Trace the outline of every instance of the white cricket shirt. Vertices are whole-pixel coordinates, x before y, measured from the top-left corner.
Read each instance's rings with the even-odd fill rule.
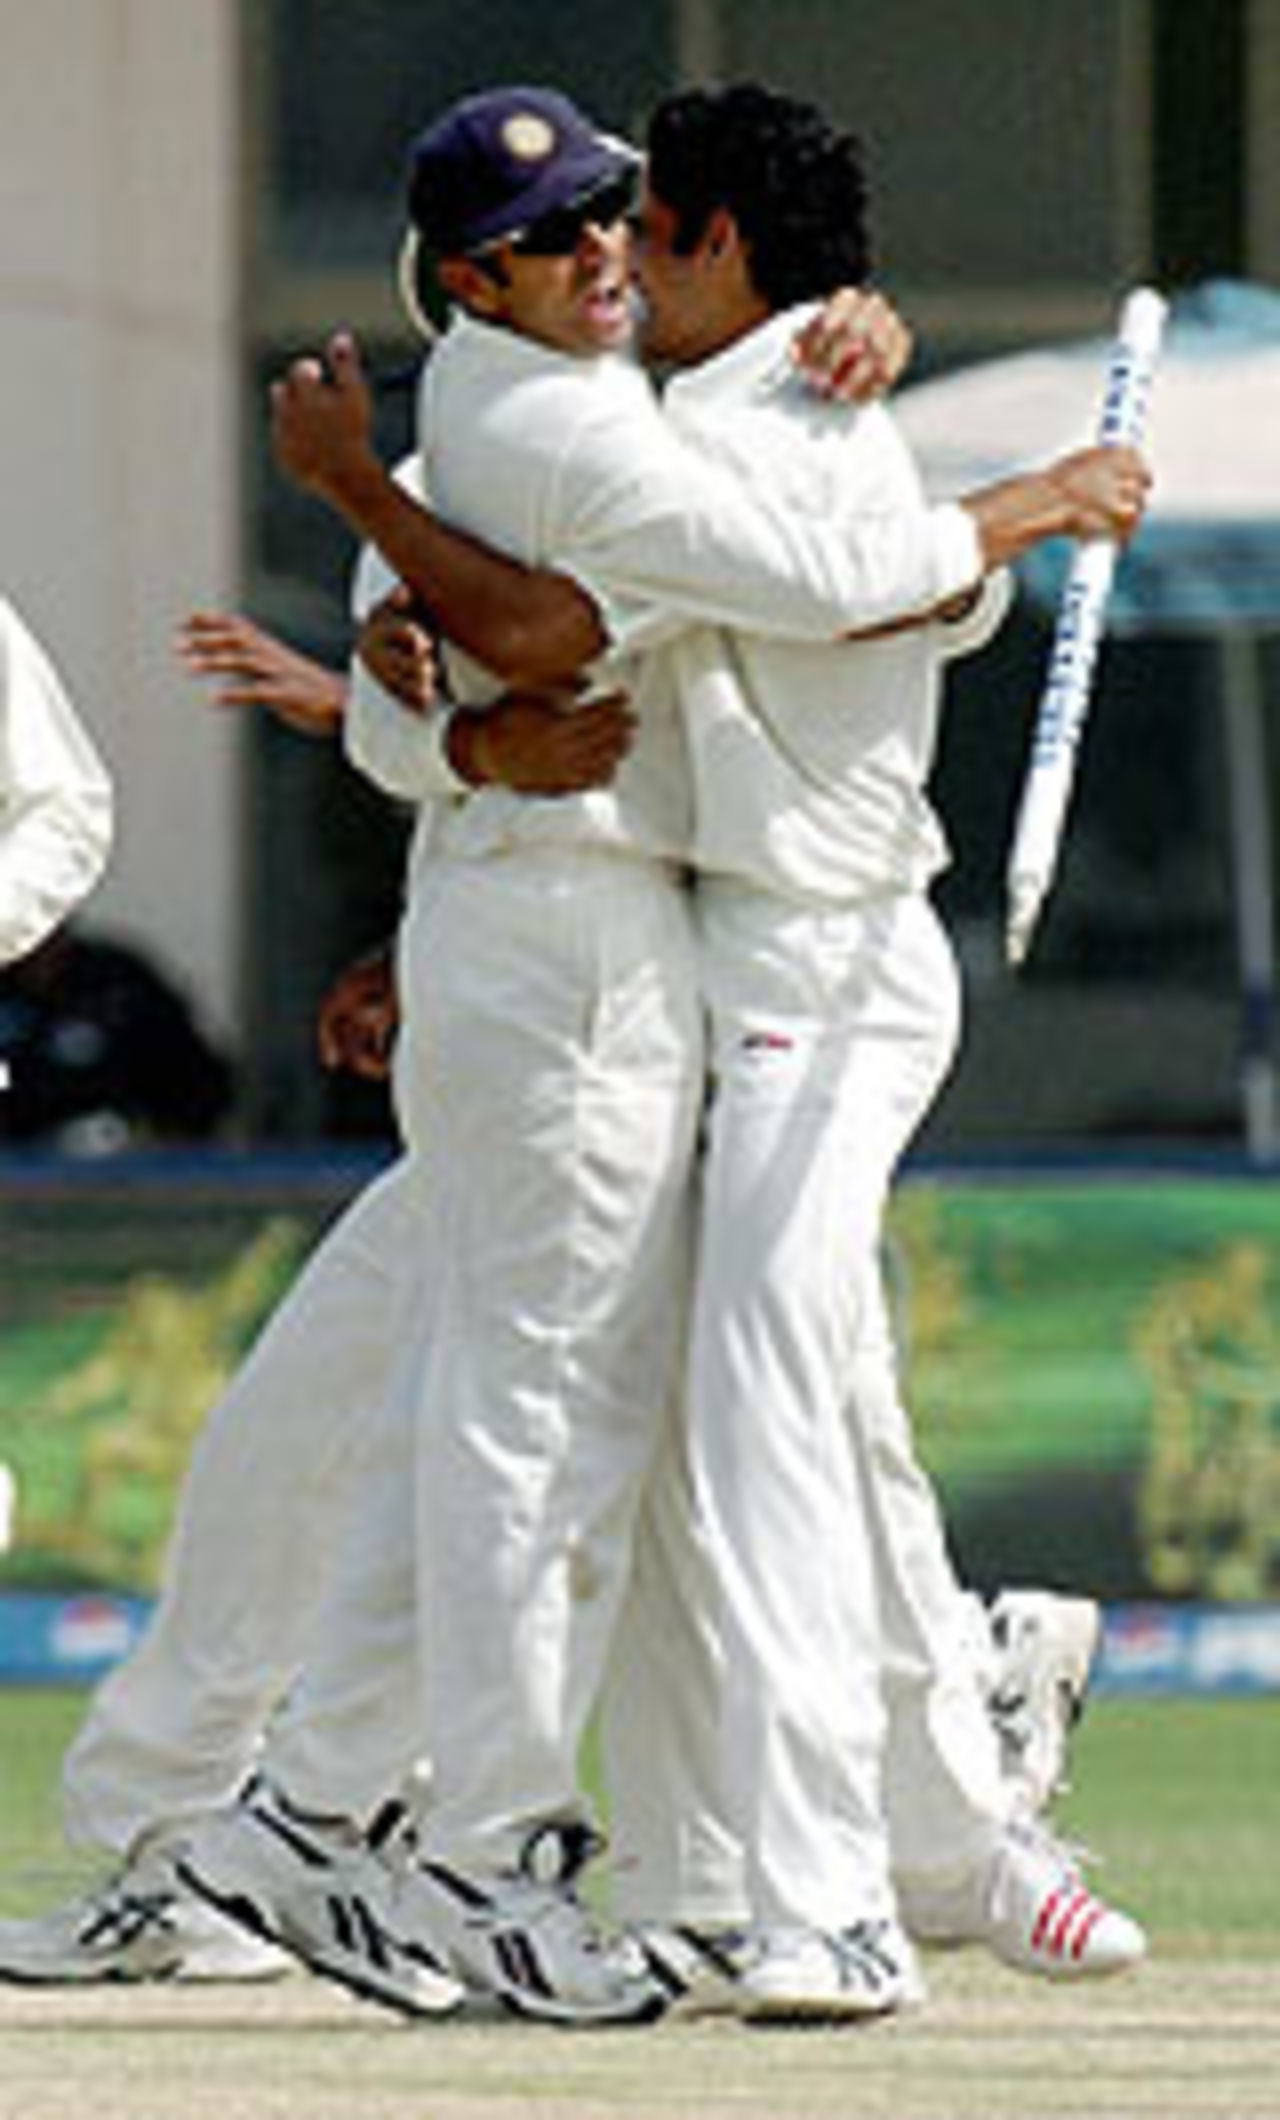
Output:
[[[1002,582],[984,593],[979,621],[957,629],[930,624],[881,640],[832,645],[772,639],[745,628],[688,630],[670,651],[689,741],[695,792],[694,865],[701,874],[732,878],[795,900],[829,905],[922,888],[946,862],[945,838],[924,791],[935,753],[943,655],[986,637],[1003,614],[1008,588]],[[752,490],[821,520],[834,520],[852,506],[925,538],[932,516],[908,451],[882,405],[851,411],[816,398],[793,372],[788,350],[809,309],[781,313],[717,356],[671,380],[663,401],[672,428]]]
[[[967,513],[949,504],[911,514],[871,514],[853,496],[827,513],[792,508],[680,440],[666,421],[642,372],[623,357],[575,358],[461,315],[441,342],[424,374],[420,413],[423,478],[443,518],[528,563],[550,565],[578,579],[598,603],[614,647],[595,675],[630,691],[640,719],[635,747],[610,788],[548,802],[490,788],[434,812],[432,841],[454,852],[479,853],[532,840],[587,840],[678,860],[687,854],[692,823],[684,737],[665,655],[639,652],[663,647],[691,625],[750,626],[772,636],[828,643],[847,629],[934,604],[975,582],[981,570],[976,534]],[[490,699],[497,688],[472,662],[452,656],[450,687],[466,703]],[[436,736],[423,728],[424,795],[442,793]],[[374,746],[365,697],[359,760],[369,771]],[[397,793],[408,793],[402,730],[394,776]]]
[[[95,885],[105,864],[112,833],[112,799],[109,779],[47,656],[8,603],[0,597],[0,964],[33,950]]]

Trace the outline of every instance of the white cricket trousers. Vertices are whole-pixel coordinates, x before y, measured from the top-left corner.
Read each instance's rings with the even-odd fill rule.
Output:
[[[689,1467],[721,1644],[719,1750],[727,1819],[744,1855],[738,1908],[763,1922],[835,1928],[893,1906],[891,1874],[962,1876],[984,1856],[1008,1811],[995,1740],[974,1678],[970,1623],[900,1397],[879,1264],[882,1221],[892,1174],[950,1064],[958,1028],[958,981],[946,936],[923,898],[896,898],[837,913],[814,912],[711,881],[698,890],[704,989],[711,1008],[713,1076],[687,1400]],[[692,1890],[708,1914],[735,1899],[729,1849],[710,1812],[700,1839],[686,1821],[651,1892],[639,1876],[625,1886],[633,1911],[669,1892],[673,1874],[695,1868]],[[649,1707],[655,1748],[663,1715],[677,1718],[690,1782],[685,1809],[696,1805],[698,1702],[688,1694],[697,1648],[672,1620],[666,1670],[652,1675]],[[663,1657],[652,1569],[646,1625],[651,1659]],[[680,1550],[679,1502],[668,1508],[664,1535]],[[633,1772],[634,1742],[625,1738],[615,1771]],[[649,1859],[658,1847],[660,1821],[650,1817]]]
[[[396,1054],[396,1099],[424,1215],[424,1275],[409,1317],[382,1446],[390,1472],[365,1490],[326,1610],[322,1644],[270,1756],[272,1770],[299,1803],[328,1809],[349,1785],[344,1755],[377,1672],[395,1689],[392,1615],[404,1606],[406,1538],[412,1538],[420,1662],[415,1749],[431,1749],[430,1801],[422,1822],[427,1851],[466,1868],[508,1868],[538,1823],[579,1815],[578,1755],[629,1574],[633,1524],[680,1358],[688,1293],[690,1174],[703,1081],[700,1004],[685,890],[662,867],[602,852],[536,847],[478,861],[441,861],[419,874],[400,940],[401,1033]]]
[[[390,1359],[393,1292],[414,1243],[415,1212],[403,1158],[364,1190],[325,1235],[205,1422],[186,1474],[158,1603],[136,1651],[100,1684],[64,1763],[64,1810],[71,1838],[123,1853],[146,1834],[231,1799],[255,1763],[267,1719],[297,1675],[322,1597],[326,1559],[332,1553],[385,1390]]]

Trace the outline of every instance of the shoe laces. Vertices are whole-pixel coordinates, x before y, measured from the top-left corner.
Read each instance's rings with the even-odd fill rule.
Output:
[[[144,1888],[130,1881],[130,1870],[127,1866],[105,1879],[85,1895],[83,1916],[77,1927],[78,1939],[87,1946],[106,1941],[121,1944],[129,1943],[150,1929],[171,1926],[176,1892],[160,1884]]]

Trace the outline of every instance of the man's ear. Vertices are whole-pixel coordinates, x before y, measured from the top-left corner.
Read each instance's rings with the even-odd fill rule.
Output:
[[[700,245],[709,259],[717,262],[724,258],[742,252],[742,241],[736,218],[728,208],[722,207],[714,210],[707,221]]]
[[[437,277],[441,286],[450,299],[472,313],[483,317],[494,314],[500,299],[499,288],[492,275],[469,258],[440,259],[437,268]]]

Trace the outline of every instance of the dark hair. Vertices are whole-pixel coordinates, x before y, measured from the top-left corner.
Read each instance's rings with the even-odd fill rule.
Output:
[[[731,211],[746,245],[754,288],[773,310],[830,293],[839,286],[863,284],[870,272],[870,246],[866,223],[866,189],[860,144],[852,135],[836,130],[816,107],[751,82],[676,92],[657,107],[648,130],[648,176],[655,196],[676,215],[676,249],[692,252],[716,209]]]

